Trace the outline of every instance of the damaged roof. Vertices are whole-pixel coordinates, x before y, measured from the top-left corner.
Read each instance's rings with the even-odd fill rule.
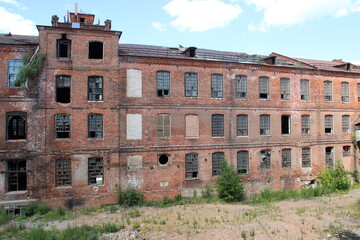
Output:
[[[39,38],[38,36],[22,35],[13,35],[10,33],[6,34],[0,34],[0,44],[17,45],[37,45],[39,42]]]
[[[333,61],[317,60],[301,58],[294,58],[294,59],[311,65],[318,69],[330,71],[342,71],[360,73],[360,67],[356,65],[349,62],[345,62],[341,60],[337,59],[331,60]]]

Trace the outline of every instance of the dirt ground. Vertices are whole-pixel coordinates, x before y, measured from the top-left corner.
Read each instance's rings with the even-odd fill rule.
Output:
[[[273,240],[284,239],[288,240],[333,239],[360,239],[360,213],[356,216],[355,202],[360,199],[360,189],[351,191],[347,194],[319,197],[312,200],[286,201],[258,205],[254,206],[241,204],[199,204],[181,205],[165,208],[144,207],[131,209],[119,209],[115,212],[93,213],[89,215],[82,215],[74,219],[60,222],[47,222],[45,229],[57,228],[61,229],[66,227],[87,224],[91,225],[107,222],[113,222],[125,225],[126,229],[119,232],[103,235],[104,239],[172,239],[177,240],[190,239],[195,240],[246,239]]]

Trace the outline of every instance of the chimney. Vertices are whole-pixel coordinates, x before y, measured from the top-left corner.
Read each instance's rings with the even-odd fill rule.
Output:
[[[104,23],[105,23],[105,30],[111,30],[111,20],[107,19]]]
[[[59,22],[58,23],[59,19],[57,16],[58,15],[53,15],[52,18],[52,22],[51,20],[52,26],[53,26],[57,27]]]

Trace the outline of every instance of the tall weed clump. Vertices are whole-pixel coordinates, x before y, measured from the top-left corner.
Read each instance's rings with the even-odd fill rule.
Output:
[[[133,188],[129,187],[125,190],[122,190],[120,187],[117,194],[118,196],[118,202],[120,205],[131,206],[138,206],[143,204],[144,200],[143,193]]]
[[[331,192],[340,191],[348,191],[350,188],[351,184],[350,180],[348,176],[348,172],[344,169],[344,166],[338,160],[335,166],[335,169],[331,168],[327,168],[322,170],[319,174],[319,181],[325,188]]]
[[[243,200],[245,195],[244,188],[243,184],[240,182],[241,178],[239,174],[236,171],[234,166],[230,164],[228,164],[224,159],[221,163],[220,170],[220,174],[217,180],[216,184],[216,188],[218,193],[218,197],[223,200],[227,202],[234,202]]]

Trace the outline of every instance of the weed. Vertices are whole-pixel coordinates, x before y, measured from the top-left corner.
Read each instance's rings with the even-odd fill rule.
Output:
[[[246,231],[242,231],[241,234],[242,238],[245,240],[247,239],[247,235]]]
[[[139,229],[140,227],[140,223],[137,221],[135,221],[132,226],[133,229]]]
[[[349,190],[351,185],[350,180],[348,177],[348,174],[344,168],[344,166],[338,160],[335,166],[335,169],[329,168],[323,169],[325,170],[320,171],[319,175],[320,183],[328,190],[332,192],[339,190],[342,191],[347,191]]]
[[[119,187],[118,191],[117,196],[118,194],[118,200],[119,204],[127,206],[137,206],[143,204],[144,200],[143,194],[135,189],[129,187],[124,191],[122,191]]]
[[[47,206],[43,204],[33,203],[23,209],[22,214],[26,217],[30,217],[36,214],[37,215],[44,215],[52,210]]]
[[[167,196],[164,196],[163,198],[163,202],[162,202],[164,206],[166,206],[171,205],[173,201]]]
[[[141,214],[140,210],[136,208],[136,209],[131,210],[128,214],[129,217],[132,218],[141,216]]]
[[[159,221],[160,225],[166,225],[166,220],[164,220],[166,219],[162,220],[160,222]]]
[[[0,206],[0,225],[8,223],[11,219],[11,218],[7,213],[3,206]]]
[[[255,236],[255,230],[253,230],[250,232],[250,235],[253,239]]]
[[[181,194],[176,194],[174,198],[174,199],[176,203],[180,203],[182,200],[183,199]]]

